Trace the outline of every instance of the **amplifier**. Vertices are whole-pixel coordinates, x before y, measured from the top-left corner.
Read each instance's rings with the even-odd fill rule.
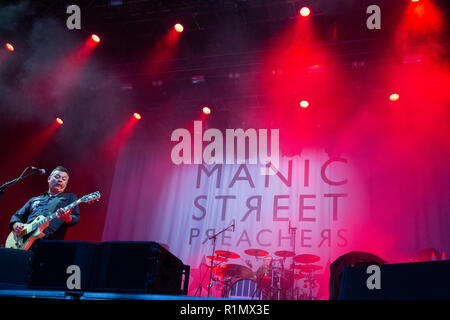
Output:
[[[189,274],[189,266],[185,266],[179,259],[156,242],[114,241],[109,242],[104,242],[98,245],[92,275],[92,290],[97,291],[125,292],[140,293],[169,294],[187,294]]]
[[[91,281],[91,270],[97,244],[92,242],[76,241],[48,240],[42,240],[33,247],[33,251],[35,255],[33,266],[33,271],[31,275],[29,287],[37,289],[69,290],[67,287],[67,280],[72,273],[68,268],[72,265],[79,267],[80,273],[80,290],[85,290],[89,289]]]
[[[32,272],[32,265],[34,257],[34,253],[30,251],[6,248],[0,248],[0,289],[26,289]]]
[[[425,300],[450,299],[450,261],[431,261],[425,262],[394,264],[387,264],[379,266],[380,269],[379,278],[380,289],[375,288],[369,289],[367,285],[367,280],[373,273],[367,274],[367,266],[363,267],[344,268],[339,294],[339,299],[344,300],[363,300],[367,299],[390,300]]]

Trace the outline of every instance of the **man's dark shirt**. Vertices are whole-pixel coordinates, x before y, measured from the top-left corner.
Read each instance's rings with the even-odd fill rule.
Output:
[[[31,198],[26,204],[13,215],[10,221],[9,226],[11,230],[13,225],[15,222],[30,223],[37,217],[41,215],[43,216],[47,216],[55,212],[57,209],[62,208],[77,200],[76,194],[70,193],[62,193],[52,196],[47,191],[45,194],[40,196]],[[71,212],[72,219],[70,223],[66,223],[58,218],[51,220],[48,227],[43,231],[46,236],[42,239],[51,240],[63,240],[68,226],[73,226],[79,222],[80,218],[80,213],[77,205]]]

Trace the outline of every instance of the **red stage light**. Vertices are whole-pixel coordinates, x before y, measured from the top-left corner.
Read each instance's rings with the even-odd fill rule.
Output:
[[[178,23],[176,25],[175,23],[174,29],[178,32],[180,33],[183,32],[184,28],[183,25],[182,25]]]
[[[94,34],[91,36],[91,38],[94,42],[99,43],[100,41],[100,37],[98,35]]]
[[[14,46],[9,43],[6,43],[5,47],[6,45],[6,48],[10,51],[14,51]]]
[[[57,116],[56,121],[59,125],[62,125],[64,123],[62,119],[58,117]]]
[[[305,108],[307,108],[309,106],[309,102],[305,100],[303,100],[299,103],[300,107]]]
[[[142,118],[142,116],[138,113],[134,113],[133,115],[136,120],[141,120]]]
[[[202,110],[203,113],[207,115],[211,114],[211,108],[207,106],[204,106]]]
[[[399,94],[396,93],[392,93],[389,98],[391,102],[392,101],[394,102],[397,101],[399,98]]]
[[[302,7],[299,12],[302,17],[306,17],[309,16],[311,11],[310,10],[308,7]]]

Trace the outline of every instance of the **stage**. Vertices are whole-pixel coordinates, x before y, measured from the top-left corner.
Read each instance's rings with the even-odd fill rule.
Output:
[[[448,254],[450,247],[450,1],[446,0],[319,0],[161,0],[78,0],[2,0],[0,4],[0,253],[0,295],[3,299],[110,301],[231,301],[292,301],[297,302],[362,299],[447,299]]]
[[[0,289],[0,298],[23,298],[38,299],[61,300],[128,300],[132,301],[159,300],[229,300],[225,298],[217,298],[197,297],[177,295],[142,294],[121,293],[105,292],[74,291],[44,290],[15,289]]]

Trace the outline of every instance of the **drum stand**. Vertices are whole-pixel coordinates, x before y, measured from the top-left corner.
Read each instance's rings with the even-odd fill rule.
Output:
[[[203,266],[204,264],[207,268],[207,269],[204,273],[201,280],[199,285],[194,295],[195,296],[201,296],[202,289],[203,287],[203,283],[205,279],[209,272],[210,276],[211,275],[212,267],[202,263]],[[216,279],[216,272],[214,269],[214,279]],[[210,284],[207,285],[208,289],[210,288]],[[219,266],[221,264],[217,264],[215,267]],[[208,273],[208,267],[210,270]],[[211,280],[215,282],[217,280]]]
[[[212,285],[212,272],[214,260],[215,251],[217,236],[233,227],[233,232],[234,230],[234,223],[228,227],[209,237],[208,240],[213,240],[213,249],[211,259],[211,265],[209,281],[208,288],[208,293],[207,297],[210,297],[210,293]]]
[[[296,250],[296,232],[297,228],[295,227],[291,227],[290,220],[289,222],[289,226],[288,231],[290,235],[292,232],[293,238],[293,251],[295,254]],[[298,287],[297,289],[296,283],[297,279],[293,278],[292,291],[291,297],[293,298],[295,293],[298,292]],[[295,272],[294,265],[294,261],[292,261],[291,267],[292,275],[294,278]]]
[[[314,300],[314,289],[315,285],[314,272],[312,269],[310,272],[307,272],[307,277],[305,280],[305,288],[309,288],[309,293],[308,300]]]

